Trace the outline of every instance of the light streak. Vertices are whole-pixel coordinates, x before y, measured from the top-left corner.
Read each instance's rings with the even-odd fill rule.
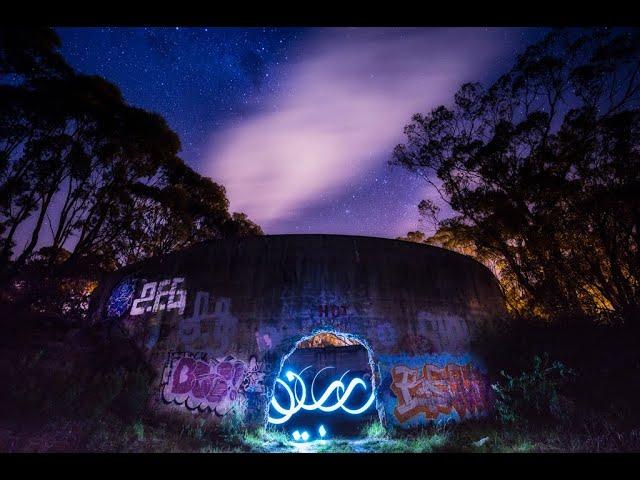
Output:
[[[358,408],[353,409],[346,406],[345,403],[355,388],[361,386],[366,392],[367,384],[362,378],[353,378],[346,387],[342,380],[349,371],[348,369],[338,380],[332,381],[318,400],[314,392],[314,386],[317,376],[323,371],[331,367],[324,367],[316,373],[311,383],[310,394],[312,403],[306,403],[307,397],[307,388],[301,374],[310,367],[306,367],[298,374],[290,370],[286,372],[285,377],[293,385],[291,386],[280,378],[276,378],[276,383],[282,386],[288,395],[289,403],[288,408],[283,407],[273,394],[270,405],[282,416],[278,418],[268,416],[268,422],[276,425],[285,423],[294,415],[301,410],[311,411],[318,410],[325,412],[331,412],[341,409],[347,413],[355,415],[365,412],[372,404],[375,398],[375,392],[372,391],[366,402]],[[331,405],[326,405],[328,399],[336,392],[337,402]]]

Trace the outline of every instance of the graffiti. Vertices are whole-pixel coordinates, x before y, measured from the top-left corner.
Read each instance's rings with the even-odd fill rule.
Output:
[[[282,336],[276,327],[268,326],[256,331],[255,334],[257,345],[259,351],[269,351],[273,349],[281,340]]]
[[[120,282],[113,290],[107,303],[107,316],[111,318],[117,318],[122,316],[130,307],[132,303],[135,290],[135,281],[131,279],[127,279]]]
[[[161,334],[162,318],[157,315],[153,315],[145,321],[139,321],[139,317],[124,316],[120,322],[122,327],[129,337],[136,344],[138,348],[148,351],[154,349],[160,338]]]
[[[184,278],[174,278],[172,279],[167,279],[157,282],[147,282],[143,286],[140,298],[134,300],[130,313],[131,316],[141,315],[147,312],[156,312],[166,310],[177,310],[182,315],[184,312],[186,300],[186,290],[177,288],[184,283]]]
[[[246,399],[245,421],[251,422],[255,421],[257,422],[263,420],[266,389],[264,383],[266,373],[264,370],[264,364],[258,362],[255,356],[251,356],[247,368],[245,378],[240,388],[244,392]]]
[[[224,350],[229,348],[237,330],[237,319],[231,315],[231,299],[224,297],[219,297],[214,300],[208,292],[198,291],[195,297],[192,317],[182,318],[178,328],[178,335],[181,342],[190,349],[201,349],[206,347]],[[213,302],[213,308],[209,307]]]
[[[273,349],[273,343],[270,334],[256,331],[256,340],[259,351],[267,351]]]
[[[375,329],[378,341],[382,345],[386,347],[393,346],[397,341],[397,336],[395,328],[388,322],[384,322],[376,325]]]
[[[470,329],[467,321],[463,318],[455,315],[445,314],[436,314],[429,312],[419,312],[416,324],[416,332],[419,343],[426,346],[426,350],[432,352],[440,352],[445,351],[459,353],[467,350],[469,345],[470,333]]]
[[[326,305],[318,305],[318,312],[320,317],[328,318],[333,317],[333,318],[342,315],[347,315],[347,305],[324,304]]]
[[[479,370],[469,362],[463,365],[456,363],[448,363],[443,366],[439,366],[432,364],[426,364],[421,367],[413,368],[402,365],[392,367],[391,372],[391,389],[398,401],[392,413],[398,422],[403,423],[423,414],[425,420],[437,420],[440,416],[464,418],[474,417],[483,415],[488,408],[488,402],[486,386],[486,380]]]
[[[370,407],[375,399],[373,388],[367,400],[357,408],[350,408],[346,404],[354,389],[359,386],[366,391],[367,383],[361,378],[352,378],[346,387],[342,380],[349,371],[348,370],[337,380],[332,381],[318,399],[315,395],[314,385],[319,374],[323,371],[332,367],[324,367],[317,372],[312,381],[309,390],[312,403],[307,403],[307,387],[302,377],[303,372],[311,367],[306,367],[297,374],[290,370],[284,375],[288,382],[293,383],[291,388],[282,378],[276,378],[276,385],[280,385],[287,394],[289,403],[287,408],[282,407],[274,394],[271,399],[271,406],[280,416],[276,418],[269,415],[268,422],[274,424],[282,424],[286,422],[294,415],[302,409],[308,411],[319,410],[323,412],[331,412],[341,409],[349,414],[356,415],[363,413]],[[336,401],[332,404],[326,405],[328,400],[335,394]],[[297,394],[300,389],[300,395]]]
[[[264,380],[265,374],[262,369],[262,365],[258,363],[255,356],[252,355],[247,366],[245,377],[242,384],[242,388],[244,392],[260,393],[264,393]]]
[[[147,339],[145,343],[145,349],[149,350],[153,349],[158,341],[160,336],[160,319],[156,318],[152,318],[148,323],[148,330]]]
[[[240,406],[246,399],[246,392],[264,392],[263,380],[265,375],[261,372],[261,366],[253,356],[248,365],[232,356],[228,356],[221,359],[208,359],[206,354],[175,353],[169,353],[169,359],[163,375],[163,383],[162,396],[164,402],[168,404],[172,403],[185,406],[188,410],[207,411],[213,412],[219,416],[223,416],[236,406]]]

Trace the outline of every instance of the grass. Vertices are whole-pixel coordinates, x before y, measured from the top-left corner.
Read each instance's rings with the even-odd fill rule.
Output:
[[[378,439],[387,437],[387,432],[382,425],[380,421],[373,421],[364,426],[361,433],[363,437],[370,439]]]
[[[267,452],[276,449],[292,449],[293,447],[287,436],[283,433],[270,429],[260,428],[256,430],[246,430],[243,437],[243,442],[250,447],[252,451],[261,452]]]
[[[179,425],[155,423],[150,419],[141,418],[131,421],[107,412],[103,417],[84,419],[78,435],[85,435],[74,443],[80,451],[99,452],[180,452],[223,453],[236,452],[274,453],[310,452],[327,453],[413,453],[418,454],[448,452],[487,453],[571,452],[615,452],[640,450],[640,428],[620,429],[605,418],[588,418],[569,424],[530,425],[525,424],[505,425],[487,420],[437,427],[429,427],[411,431],[385,430],[370,426],[365,429],[367,434],[358,439],[327,439],[304,444],[291,441],[282,433],[269,429],[242,429],[234,434],[229,434],[198,423],[186,430]],[[23,422],[16,422],[17,428],[23,428],[24,445],[31,445],[43,432],[64,431],[64,422],[49,420],[48,424],[33,425],[27,432]],[[46,452],[48,447],[43,443],[41,448]]]
[[[611,377],[618,389],[605,388],[591,389],[589,393],[606,392],[603,403],[580,403],[569,419],[543,423],[540,419],[503,424],[495,420],[473,421],[455,425],[434,426],[410,431],[382,427],[377,421],[364,426],[358,440],[330,439],[302,444],[291,441],[287,436],[272,429],[247,429],[239,412],[229,412],[220,428],[213,426],[209,418],[203,418],[186,425],[176,418],[152,419],[146,411],[149,377],[144,370],[113,368],[103,368],[102,357],[95,357],[93,364],[77,361],[74,356],[65,357],[63,347],[53,350],[34,345],[30,351],[21,351],[15,370],[4,370],[6,388],[0,410],[0,428],[18,440],[10,447],[16,451],[50,451],[58,436],[69,438],[65,451],[114,452],[270,452],[376,453],[499,452],[519,453],[538,452],[613,452],[640,451],[640,418],[635,408],[638,388],[631,375]],[[73,432],[67,427],[74,424]]]
[[[144,424],[139,421],[133,425],[133,429],[136,437],[139,442],[144,440],[145,436],[144,435]]]
[[[167,424],[135,412],[121,397],[131,395],[138,399],[145,392],[146,380],[141,374],[129,375],[125,382],[112,373],[106,372],[94,377],[91,388],[81,389],[78,383],[64,382],[68,388],[47,396],[33,384],[23,385],[19,391],[34,410],[15,409],[7,411],[0,423],[1,427],[24,439],[22,445],[36,445],[44,451],[49,448],[44,431],[65,431],[57,426],[68,422],[82,423],[81,438],[75,438],[69,444],[82,451],[111,452],[245,452],[278,453],[282,452],[375,453],[499,452],[517,453],[540,452],[611,452],[640,451],[640,425],[636,414],[613,404],[606,410],[581,412],[569,421],[538,423],[523,421],[506,424],[491,419],[430,427],[409,431],[383,427],[376,421],[363,426],[358,440],[330,439],[302,444],[291,441],[286,435],[272,429],[247,429],[240,416],[230,412],[219,429],[205,417],[186,425],[178,421]],[[32,364],[38,365],[42,354],[37,351]],[[17,447],[30,451],[33,447]]]

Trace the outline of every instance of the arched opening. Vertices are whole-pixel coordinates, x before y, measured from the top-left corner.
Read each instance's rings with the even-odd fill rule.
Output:
[[[364,427],[373,422],[382,422],[382,408],[377,399],[377,389],[378,377],[373,352],[365,340],[351,334],[322,330],[302,338],[294,346],[281,360],[278,373],[274,381],[265,416],[267,427],[284,432],[292,440],[302,442],[335,438],[353,438],[361,436]]]

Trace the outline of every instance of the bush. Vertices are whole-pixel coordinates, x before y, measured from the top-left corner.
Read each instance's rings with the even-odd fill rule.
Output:
[[[133,426],[133,430],[136,438],[139,441],[143,441],[145,437],[144,432],[144,425],[141,421],[137,421]]]
[[[128,418],[137,418],[142,416],[146,410],[152,378],[145,367],[140,367],[133,370],[126,371],[124,384],[121,392],[118,398],[118,409],[122,415]]]
[[[362,430],[362,435],[367,438],[372,439],[378,439],[387,437],[387,432],[379,420],[375,420],[365,425]]]
[[[220,430],[224,436],[235,439],[237,439],[243,436],[247,429],[244,422],[244,418],[241,411],[232,408],[222,419],[219,425]]]
[[[514,377],[501,370],[500,374],[504,378],[491,386],[496,394],[495,408],[498,418],[505,423],[509,423],[535,417],[536,419],[563,416],[568,409],[562,405],[566,403],[560,393],[561,388],[575,377],[574,371],[566,367],[563,363],[558,361],[550,362],[548,354],[546,353],[541,356],[534,356],[532,368],[522,371],[519,376]]]
[[[117,370],[102,374],[96,374],[91,382],[88,386],[88,390],[90,394],[88,409],[90,410],[89,414],[98,417],[102,415],[111,408],[114,401],[122,392],[124,386],[125,370],[121,366]]]
[[[180,432],[180,436],[200,441],[204,439],[211,433],[210,424],[205,418],[199,418],[192,423],[188,423],[181,428]]]

